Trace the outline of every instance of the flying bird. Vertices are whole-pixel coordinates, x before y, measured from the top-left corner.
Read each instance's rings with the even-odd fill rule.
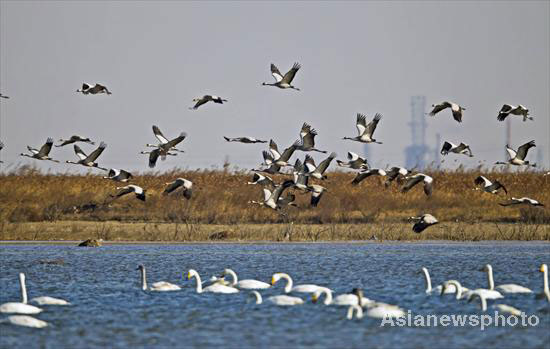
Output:
[[[379,122],[382,118],[382,115],[379,113],[376,114],[371,122],[367,124],[365,115],[357,112],[356,127],[358,132],[358,136],[354,137],[343,137],[344,140],[351,140],[360,142],[365,143],[375,143],[382,144],[382,142],[378,142],[373,138],[373,134]]]
[[[146,201],[146,189],[145,191],[142,187],[135,185],[130,185],[123,187],[119,187],[115,188],[120,191],[115,195],[111,195],[109,196],[115,199],[131,193],[134,193],[136,198],[142,201]]]
[[[386,171],[386,176],[385,187],[387,187],[392,184],[390,183],[393,181],[397,179],[399,184],[399,179],[404,179],[411,171],[405,168],[401,167],[392,167],[390,170]]]
[[[466,155],[470,157],[473,157],[473,155],[469,145],[462,142],[458,145],[455,144],[447,141],[445,141],[440,152],[441,154],[445,156],[446,155],[450,152],[458,154],[462,154]]]
[[[105,94],[109,95],[113,94],[107,89],[107,87],[102,85],[98,83],[92,86],[90,84],[84,83],[83,84],[81,89],[77,89],[76,91],[85,95],[92,94]]]
[[[416,174],[405,178],[407,181],[403,187],[401,188],[401,192],[405,193],[407,192],[413,187],[419,183],[423,182],[423,186],[424,192],[427,196],[431,196],[432,192],[432,188],[433,178],[429,176],[422,173],[418,173]]]
[[[462,122],[462,119],[463,111],[467,109],[457,104],[452,102],[445,101],[438,104],[434,104],[432,105],[433,109],[429,114],[430,116],[434,116],[441,111],[447,108],[451,108],[452,114],[454,119],[458,122]]]
[[[264,159],[264,165],[268,165],[268,168],[263,170],[257,170],[253,169],[253,171],[259,172],[263,172],[271,174],[279,173],[281,167],[290,166],[289,161],[290,158],[297,148],[297,144],[294,144],[289,147],[281,154],[279,153],[277,145],[273,140],[270,140],[270,150],[262,152]]]
[[[271,73],[275,80],[275,83],[267,83],[265,82],[261,84],[264,86],[274,86],[283,89],[288,89],[288,88],[300,91],[300,89],[292,85],[291,84],[296,74],[301,67],[300,63],[294,63],[293,67],[283,76],[280,72],[278,68],[272,63],[270,69],[271,67]]]
[[[423,214],[422,216],[418,217],[410,217],[410,220],[412,220],[416,221],[412,228],[415,233],[420,233],[430,226],[434,225],[439,223],[439,222],[433,215],[429,214]]]
[[[264,201],[249,201],[249,203],[256,204],[268,207],[274,210],[280,210],[282,206],[279,200],[284,190],[292,186],[295,183],[291,180],[287,180],[281,184],[277,185],[273,191],[263,188],[264,197]]]
[[[187,135],[185,132],[181,132],[179,136],[165,143],[159,144],[155,150],[149,151],[142,151],[141,154],[149,154],[149,168],[155,168],[158,157],[160,156],[163,161],[165,160],[167,155],[174,156],[178,155],[170,152],[176,149],[176,145],[180,143],[185,139]]]
[[[499,121],[504,121],[510,114],[518,116],[522,116],[524,122],[527,120],[534,120],[534,118],[529,116],[529,110],[523,106],[521,105],[515,106],[507,104],[504,104],[498,114],[497,119]]]
[[[121,169],[121,170],[113,168],[109,169],[108,175],[103,177],[105,179],[109,179],[115,181],[122,182],[126,182],[130,181],[133,177],[131,173],[127,171]]]
[[[309,186],[308,185],[308,189],[311,193],[311,197],[310,204],[313,207],[317,207],[325,191],[328,191],[328,189],[324,187],[319,185],[314,184]]]
[[[320,150],[315,148],[315,138],[318,134],[316,130],[309,125],[308,123],[304,123],[301,129],[300,134],[301,139],[296,141],[295,144],[297,150],[306,151],[304,152],[314,151],[323,153],[327,153],[327,151]]]
[[[327,169],[332,161],[337,155],[337,154],[333,152],[324,160],[316,167],[314,160],[310,155],[306,155],[304,162],[304,166],[307,171],[305,174],[306,176],[310,176],[317,179],[325,179],[328,177],[324,174]]]
[[[267,141],[260,140],[252,137],[237,137],[235,138],[225,137],[226,136],[222,137],[228,142],[237,142],[250,144],[251,143],[267,143]]]
[[[544,207],[544,205],[538,201],[527,197],[517,198],[512,197],[511,199],[505,202],[501,203],[498,203],[502,206],[508,206],[522,204],[526,204],[531,206],[535,206]]]
[[[502,164],[507,165],[509,164],[518,166],[525,165],[529,166],[536,167],[536,164],[532,164],[528,161],[525,160],[525,159],[530,148],[536,147],[534,139],[533,141],[528,142],[519,147],[517,152],[508,145],[506,145],[506,151],[508,152],[510,159],[506,162],[497,162],[494,164]]]
[[[27,145],[27,148],[30,153],[30,154],[21,153],[20,155],[40,160],[47,160],[59,163],[58,159],[57,161],[48,156],[50,152],[53,145],[53,138],[49,137],[44,145],[39,149],[33,148]]]
[[[257,185],[257,184],[265,186],[270,186],[274,187],[275,185],[273,181],[269,176],[260,174],[261,173],[255,172],[254,173],[252,178],[252,182],[247,182],[248,185]]]
[[[181,187],[183,188],[181,192],[186,199],[191,199],[193,190],[192,191],[193,184],[192,182],[186,179],[182,178],[178,178],[174,181],[169,183],[166,183],[167,186],[162,194],[166,195],[172,192]]]
[[[496,180],[492,183],[490,180],[483,176],[478,176],[474,181],[474,182],[478,187],[474,188],[474,190],[482,190],[488,193],[494,194],[498,194],[499,189],[502,189],[507,195],[508,193],[505,187],[500,182]]]
[[[97,162],[95,162],[97,158],[101,155],[105,148],[106,148],[107,144],[103,142],[101,142],[98,148],[88,155],[82,151],[82,150],[79,146],[75,144],[74,147],[75,154],[79,157],[80,161],[74,162],[67,159],[66,163],[75,164],[79,164],[88,167],[95,167],[107,171],[108,169],[99,166]]]
[[[60,142],[62,143],[58,145],[55,145],[55,147],[62,147],[66,145],[78,142],[82,142],[92,144],[90,145],[95,145],[95,142],[92,141],[88,138],[84,138],[77,135],[74,135],[69,138],[70,139],[65,140],[63,139],[59,139],[59,143]]]
[[[351,183],[353,185],[357,185],[365,179],[371,176],[386,176],[386,172],[384,171],[385,170],[373,168],[375,169],[371,169],[363,171],[357,174],[356,176]]]
[[[196,110],[202,105],[207,103],[211,101],[218,104],[223,104],[223,102],[227,102],[229,100],[225,99],[222,99],[222,98],[218,96],[208,95],[203,95],[205,96],[194,98],[192,101],[197,103],[193,106],[188,109]]]
[[[149,147],[157,148],[169,142],[170,142],[163,134],[158,126],[154,125],[153,124],[152,128],[154,135],[157,139],[159,142],[159,144],[152,144],[148,143],[144,146]],[[173,147],[169,150],[183,153],[184,151],[178,149],[174,147]]]
[[[339,167],[346,167],[348,168],[362,170],[370,168],[366,158],[361,157],[357,154],[351,151],[347,153],[348,162],[344,162],[340,160],[336,160]]]

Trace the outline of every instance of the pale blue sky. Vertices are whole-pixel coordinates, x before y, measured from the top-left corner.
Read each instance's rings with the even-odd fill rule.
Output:
[[[436,131],[446,140],[470,143],[476,158],[462,160],[470,166],[480,160],[503,161],[505,124],[495,120],[502,103],[521,104],[528,106],[536,122],[513,121],[512,146],[534,139],[544,153],[547,167],[549,150],[550,42],[550,1],[421,2],[224,2],[6,1],[0,1],[0,91],[12,98],[0,101],[0,138],[6,145],[0,156],[6,165],[34,163],[40,167],[62,172],[76,167],[18,157],[27,145],[40,146],[49,135],[57,140],[76,133],[109,144],[99,161],[102,166],[148,171],[146,158],[138,154],[144,144],[154,141],[150,125],[157,124],[170,139],[185,130],[189,135],[181,147],[187,153],[157,164],[158,171],[174,167],[205,168],[222,164],[226,156],[236,165],[247,168],[259,165],[264,145],[226,144],[222,136],[250,136],[275,140],[284,148],[297,139],[301,124],[306,120],[319,131],[318,148],[337,152],[342,159],[348,150],[362,152],[362,144],[340,140],[344,136],[355,136],[355,114],[360,111],[371,117],[378,111],[384,115],[374,136],[385,144],[376,146],[374,164],[404,164],[404,148],[411,143],[409,127],[411,95],[425,95],[429,104],[449,99],[467,107],[462,125],[455,122],[448,111],[428,122],[427,142],[433,146]],[[301,92],[259,86],[263,81],[272,81],[268,65],[273,62],[284,72],[296,61],[303,65],[294,82]],[[85,96],[74,93],[83,81],[105,83],[113,92],[112,96]],[[197,111],[188,110],[194,97],[214,93],[230,100],[224,105],[207,104]],[[62,160],[76,159],[71,146],[52,149],[52,157]],[[529,157],[536,160],[536,149]]]

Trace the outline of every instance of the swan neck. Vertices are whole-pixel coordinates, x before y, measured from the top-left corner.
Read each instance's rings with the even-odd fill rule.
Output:
[[[20,283],[21,295],[22,299],[22,303],[27,304],[28,301],[26,288],[25,281],[25,277],[23,273],[20,273],[19,275]]]
[[[231,286],[236,286],[238,282],[238,278],[236,274],[233,270],[229,269],[226,269],[226,273],[228,274],[232,277],[232,281]]]
[[[427,269],[423,268],[422,270],[425,278],[426,286],[426,293],[428,293],[432,291],[432,288],[431,281],[429,273]]]
[[[141,282],[142,286],[141,286],[143,291],[145,291],[147,289],[146,274],[145,268],[141,268]]]
[[[254,294],[256,298],[256,304],[262,304],[262,298],[261,294],[257,291],[254,291],[253,295]]]
[[[284,290],[285,292],[286,293],[290,293],[292,289],[293,285],[293,281],[291,277],[287,274],[285,274],[281,277],[287,280],[287,283]]]
[[[488,282],[489,290],[494,290],[494,282],[492,268],[491,266],[488,266],[487,271],[488,278]]]
[[[196,292],[198,293],[202,293],[202,281],[199,274],[197,273],[193,273],[193,275],[196,279],[196,284],[197,282],[196,288]]]
[[[332,294],[332,292],[328,289],[322,289],[322,291],[325,295],[324,305],[328,305],[332,304],[333,299]]]
[[[543,274],[543,291],[545,294],[549,294],[550,293],[548,277],[548,268],[545,268]]]
[[[483,311],[485,312],[487,309],[487,305],[486,298],[482,296],[480,296],[480,299],[482,310]]]
[[[458,281],[454,280],[447,283],[454,285],[456,289],[456,298],[457,300],[461,298],[462,298],[462,294],[463,290],[461,285]]]

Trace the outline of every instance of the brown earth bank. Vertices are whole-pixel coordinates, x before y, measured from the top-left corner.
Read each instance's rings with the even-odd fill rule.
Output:
[[[192,242],[199,241],[231,241],[235,242],[256,241],[356,241],[361,240],[384,241],[409,241],[432,240],[467,241],[496,240],[539,240],[550,241],[550,224],[504,223],[480,223],[476,224],[445,222],[430,228],[418,235],[411,230],[411,224],[399,223],[343,224],[250,224],[228,225],[204,224],[124,222],[111,221],[105,222],[75,221],[51,222],[6,223],[1,226],[0,240],[49,241],[99,239],[110,241]]]
[[[260,186],[247,184],[253,175],[246,172],[223,170],[174,171],[162,173],[134,173],[132,184],[140,185],[148,191],[146,202],[139,201],[131,194],[113,201],[108,195],[116,193],[116,186],[126,185],[104,179],[97,172],[83,175],[41,173],[31,168],[20,168],[14,171],[0,175],[0,239],[7,240],[81,239],[93,237],[118,240],[162,240],[203,241],[215,238],[212,233],[221,233],[219,239],[242,240],[275,240],[293,239],[297,241],[316,240],[360,240],[372,238],[396,240],[438,239],[461,240],[549,240],[550,211],[547,207],[513,206],[505,207],[498,205],[507,199],[506,194],[494,195],[474,190],[474,179],[481,174],[492,180],[496,179],[506,186],[510,196],[519,197],[527,196],[544,203],[550,203],[550,177],[531,171],[509,173],[477,170],[424,171],[435,179],[432,197],[426,197],[420,184],[407,193],[400,193],[401,184],[394,182],[386,189],[382,178],[371,176],[355,187],[350,184],[356,173],[332,171],[324,181],[315,181],[328,189],[315,209],[309,205],[310,195],[296,192],[298,207],[288,207],[283,210],[284,215],[267,208],[249,204],[249,200],[262,200],[263,194]],[[193,197],[188,201],[180,195],[162,195],[166,183],[178,177],[189,179],[194,183]],[[442,222],[418,235],[413,233],[407,218],[429,212]],[[272,178],[278,183],[291,177],[278,175]]]

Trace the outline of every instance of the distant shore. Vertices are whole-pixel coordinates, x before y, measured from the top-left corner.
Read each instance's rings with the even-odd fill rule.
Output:
[[[409,241],[435,240],[464,241],[511,240],[529,241],[534,240],[550,241],[550,224],[502,223],[480,223],[474,224],[451,222],[443,222],[428,229],[419,235],[411,230],[411,224],[401,223],[335,224],[244,224],[232,225],[210,224],[157,223],[143,222],[120,222],[114,221],[100,222],[78,221],[59,221],[51,222],[4,223],[0,231],[0,241],[79,241],[92,238],[115,242],[133,241],[138,242],[212,242],[221,241],[236,242],[259,241],[266,242],[281,241],[293,241],[297,242],[316,241]]]

